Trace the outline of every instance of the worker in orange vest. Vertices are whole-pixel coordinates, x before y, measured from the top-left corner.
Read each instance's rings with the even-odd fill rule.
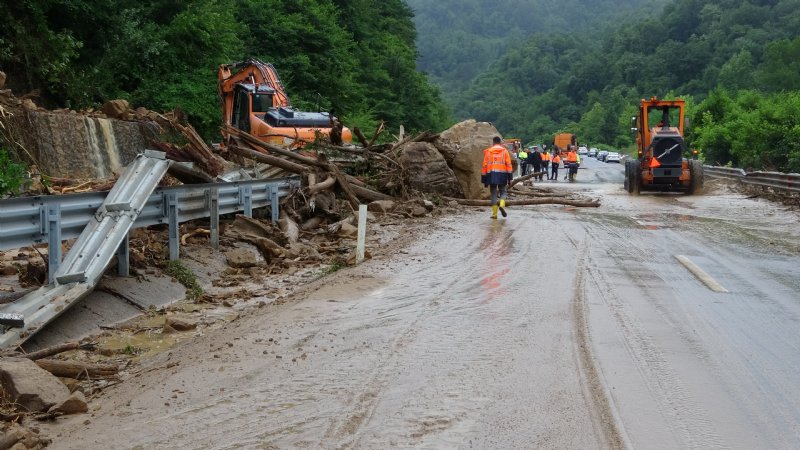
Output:
[[[552,157],[551,155],[547,150],[547,149],[546,145],[542,145],[542,171],[546,175],[549,171],[549,166],[551,162]],[[542,176],[540,176],[539,179],[542,180]]]
[[[561,160],[560,153],[556,149],[551,161],[551,176],[547,179],[552,180],[558,180],[558,171]]]
[[[513,176],[513,170],[509,153],[507,149],[501,144],[502,140],[499,136],[495,136],[491,147],[485,148],[481,174],[481,181],[485,186],[490,187],[492,212],[492,219],[497,219],[498,208],[504,218],[508,215],[505,210],[505,202],[507,194],[507,187],[510,186]]]
[[[577,172],[579,164],[579,156],[575,149],[574,145],[569,144],[566,158],[566,162],[565,167],[569,169],[565,179],[571,174],[573,175],[573,179]]]

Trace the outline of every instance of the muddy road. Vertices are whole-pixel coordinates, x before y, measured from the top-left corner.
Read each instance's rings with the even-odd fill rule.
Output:
[[[530,207],[510,209],[507,220],[490,221],[488,209],[473,209],[446,218],[404,250],[319,279],[289,301],[273,304],[147,361],[135,376],[109,389],[91,403],[93,417],[69,417],[41,428],[54,439],[53,448],[95,449],[118,448],[263,448],[380,449],[384,448],[569,449],[799,448],[800,440],[800,216],[777,205],[711,187],[705,196],[649,195],[630,197],[622,190],[622,167],[587,158],[576,183],[544,182],[560,189],[583,189],[604,202],[600,208]]]

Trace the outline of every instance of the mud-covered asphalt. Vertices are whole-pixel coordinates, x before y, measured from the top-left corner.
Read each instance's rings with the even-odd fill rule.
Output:
[[[576,183],[549,183],[563,189],[580,189],[602,200],[601,208],[574,208],[552,205],[510,208],[508,218],[492,222],[487,209],[475,209],[446,218],[399,253],[327,276],[290,301],[269,306],[152,359],[136,376],[108,389],[91,403],[93,416],[65,418],[41,428],[54,439],[53,448],[97,449],[114,448],[266,448],[381,449],[385,448],[568,449],[800,448],[800,230],[797,212],[710,186],[707,196],[649,195],[630,197],[622,189],[622,167],[586,159]],[[714,292],[675,258],[684,256],[729,292]]]

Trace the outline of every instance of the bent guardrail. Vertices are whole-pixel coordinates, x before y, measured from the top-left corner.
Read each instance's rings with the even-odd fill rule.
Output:
[[[757,171],[749,173],[741,169],[725,167],[711,166],[704,166],[704,172],[707,176],[732,180],[745,184],[788,192],[796,193],[800,193],[800,174],[792,173],[788,174],[777,172]]]

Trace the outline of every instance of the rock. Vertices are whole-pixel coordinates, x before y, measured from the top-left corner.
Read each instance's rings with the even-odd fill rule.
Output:
[[[59,377],[58,379],[68,388],[70,393],[80,390],[82,391],[82,387],[80,381],[76,379],[71,378]]]
[[[409,182],[411,188],[421,192],[437,193],[444,196],[457,197],[463,197],[462,189],[453,171],[447,164],[446,160],[434,145],[426,142],[413,142],[403,146],[398,161],[408,172]]]
[[[343,222],[340,227],[337,234],[340,236],[349,237],[354,237],[357,235],[358,229],[357,227],[347,222]]]
[[[1,263],[0,264],[0,275],[8,276],[15,275],[19,272],[18,271],[17,266],[10,262],[3,262]]]
[[[422,204],[428,211],[432,211],[435,208],[435,204],[432,202],[428,200],[423,200]]]
[[[38,108],[34,102],[30,99],[25,98],[22,102],[22,107],[27,111],[36,111]]]
[[[0,89],[3,89],[5,85],[6,78],[6,74],[2,71],[0,71]]]
[[[108,118],[127,120],[130,116],[130,106],[127,100],[121,99],[115,99],[117,100],[112,100],[104,104],[101,110]]]
[[[178,331],[186,331],[194,329],[197,327],[197,322],[190,319],[183,319],[172,317],[166,317],[165,324]]]
[[[84,394],[79,391],[75,391],[65,400],[59,404],[50,408],[49,412],[53,413],[54,412],[65,414],[69,414],[84,413],[88,411],[88,406]]]
[[[496,128],[488,122],[476,122],[473,118],[459,123],[441,133],[440,137],[436,142],[436,146],[440,153],[449,159],[452,169],[463,191],[465,198],[470,199],[479,199],[488,198],[489,190],[480,183],[481,169],[483,158],[483,150],[492,145],[492,137],[500,135]]]
[[[422,217],[426,215],[427,215],[428,211],[425,207],[417,205],[411,208],[410,214],[415,217]]]
[[[390,212],[395,208],[396,204],[393,200],[377,200],[368,204],[367,210],[369,211],[381,213],[386,213]]]
[[[32,412],[45,412],[52,406],[61,402],[70,395],[69,389],[54,376],[37,365],[34,361],[24,358],[2,358],[0,362],[0,381],[6,394],[11,400],[25,410]]]
[[[257,266],[259,262],[258,260],[258,256],[254,251],[243,248],[235,248],[235,249],[225,252],[225,254],[228,265],[235,268],[244,268]]]

